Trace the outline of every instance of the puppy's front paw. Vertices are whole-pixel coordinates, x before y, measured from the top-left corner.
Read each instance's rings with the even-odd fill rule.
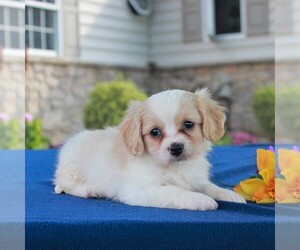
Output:
[[[246,201],[243,197],[236,193],[230,190],[223,189],[223,190],[218,193],[215,198],[218,200],[225,201],[240,203],[246,203]]]
[[[217,202],[213,199],[205,195],[198,193],[199,194],[195,194],[189,195],[186,199],[186,201],[183,207],[182,207],[183,209],[198,210],[204,211],[209,210],[214,210],[218,208],[218,206]]]

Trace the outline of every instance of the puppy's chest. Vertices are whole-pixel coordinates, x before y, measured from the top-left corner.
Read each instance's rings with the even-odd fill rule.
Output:
[[[169,171],[165,171],[163,175],[163,185],[173,185],[184,188],[185,189],[191,189],[191,185],[189,181],[188,177],[186,173],[182,171],[170,170]]]

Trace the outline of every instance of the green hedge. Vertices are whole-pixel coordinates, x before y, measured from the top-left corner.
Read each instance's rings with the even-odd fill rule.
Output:
[[[275,87],[273,83],[272,85],[268,85],[260,87],[255,91],[253,102],[253,107],[257,118],[262,128],[271,141],[274,141],[275,135]]]
[[[123,77],[119,77],[118,79],[111,82],[98,83],[90,93],[89,98],[84,108],[84,123],[86,128],[91,129],[101,129],[108,126],[114,126],[119,124],[131,100],[145,100],[147,97],[145,93],[138,90],[136,86],[132,81],[124,80]]]
[[[40,119],[35,119],[31,121],[26,121],[25,126],[25,145],[26,149],[45,149],[49,148],[50,142],[48,138],[43,135],[43,133],[42,124]]]
[[[22,142],[21,131],[19,123],[17,120],[13,120],[5,122],[0,122],[0,149],[18,149],[22,147]]]
[[[295,139],[300,140],[300,132],[299,134],[300,128],[300,86],[288,86],[284,87],[279,87],[276,91],[276,113],[281,126],[285,131],[286,134],[290,137]]]

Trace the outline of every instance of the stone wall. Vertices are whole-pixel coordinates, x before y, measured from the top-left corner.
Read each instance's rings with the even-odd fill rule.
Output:
[[[140,88],[150,94],[156,93],[163,90],[171,88],[179,88],[188,90],[192,90],[200,86],[207,86],[213,93],[223,82],[232,82],[232,104],[231,128],[235,130],[241,130],[250,132],[259,135],[263,134],[252,110],[252,101],[254,90],[259,86],[274,82],[274,64],[270,62],[253,64],[224,65],[205,67],[199,67],[183,69],[157,70],[153,69],[150,71],[135,69],[118,68],[95,66],[69,62],[52,62],[32,61],[26,75],[26,109],[36,117],[41,117],[46,135],[50,137],[53,144],[58,144],[62,142],[71,135],[83,129],[82,109],[87,99],[89,92],[97,82],[109,81],[115,79],[121,71],[126,78],[135,81]]]
[[[115,79],[121,71],[127,79],[131,79],[137,83],[139,87],[150,95],[169,88],[179,88],[189,90],[193,90],[201,86],[206,86],[214,93],[222,83],[232,82],[232,112],[230,122],[232,130],[243,130],[260,136],[264,135],[252,110],[253,93],[258,86],[275,83],[274,76],[276,71],[276,84],[299,84],[300,77],[299,73],[300,66],[299,62],[293,62],[277,63],[269,62],[221,65],[205,67],[200,67],[176,69],[158,69],[144,70],[125,68],[106,67],[72,62],[44,59],[31,61],[26,74],[26,103],[25,107],[25,78],[24,59],[19,57],[18,59],[4,59],[0,65],[0,113],[5,112],[12,118],[18,118],[22,120],[25,109],[42,120],[46,135],[50,137],[53,144],[59,144],[71,135],[83,129],[82,110],[90,89],[98,82],[109,81]]]
[[[23,119],[25,98],[25,77],[24,60],[20,59],[16,60],[11,60],[7,61],[7,60],[1,62],[0,67],[0,113],[4,112],[12,119]]]
[[[83,129],[82,116],[82,109],[89,92],[96,82],[109,81],[116,78],[121,71],[127,78],[131,79],[137,83],[140,88],[151,94],[170,88],[179,88],[189,90],[195,89],[199,86],[206,86],[213,92],[218,88],[220,84],[228,81],[232,82],[232,104],[231,128],[235,130],[242,130],[257,134],[261,134],[261,130],[252,110],[252,101],[254,90],[260,85],[274,82],[274,65],[270,63],[232,65],[170,70],[156,70],[151,73],[141,70],[99,67],[80,64],[64,63],[49,63],[33,62],[27,73],[26,90],[26,95],[27,99],[26,104],[27,110],[37,117],[42,119],[46,134],[50,137],[53,144],[61,143],[67,137]]]
[[[156,70],[151,79],[153,84],[152,93],[170,88],[182,88],[188,90],[193,90],[199,87],[207,87],[213,94],[223,83],[230,82],[231,84],[231,99],[232,103],[230,124],[232,130],[237,130],[246,131],[261,136],[263,133],[254,114],[252,106],[253,95],[256,88],[266,84],[274,84],[274,62],[265,62],[261,63],[219,65],[215,66],[170,70]]]
[[[112,68],[101,67],[69,62],[58,62],[31,62],[26,73],[26,110],[30,112],[33,116],[41,118],[45,133],[51,140],[52,144],[56,145],[62,142],[71,135],[83,129],[83,118],[82,113],[83,107],[88,97],[89,92],[97,82],[110,81],[116,78],[121,71],[125,77],[133,80],[143,89],[147,80],[147,75],[145,71],[139,70]]]

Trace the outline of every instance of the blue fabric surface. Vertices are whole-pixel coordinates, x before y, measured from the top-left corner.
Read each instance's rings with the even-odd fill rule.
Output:
[[[239,204],[224,202],[219,202],[219,209],[215,211],[195,211],[136,207],[106,200],[77,198],[69,195],[54,195],[52,181],[58,151],[54,150],[46,151],[26,151],[26,249],[33,249],[181,249],[275,249],[274,240],[275,228],[274,221],[275,214],[273,205]],[[215,147],[210,155],[210,160],[213,164],[212,179],[216,184],[226,187],[232,187],[244,178],[255,173],[256,169],[256,147],[267,148],[267,146],[259,145],[260,146],[226,147]]]

